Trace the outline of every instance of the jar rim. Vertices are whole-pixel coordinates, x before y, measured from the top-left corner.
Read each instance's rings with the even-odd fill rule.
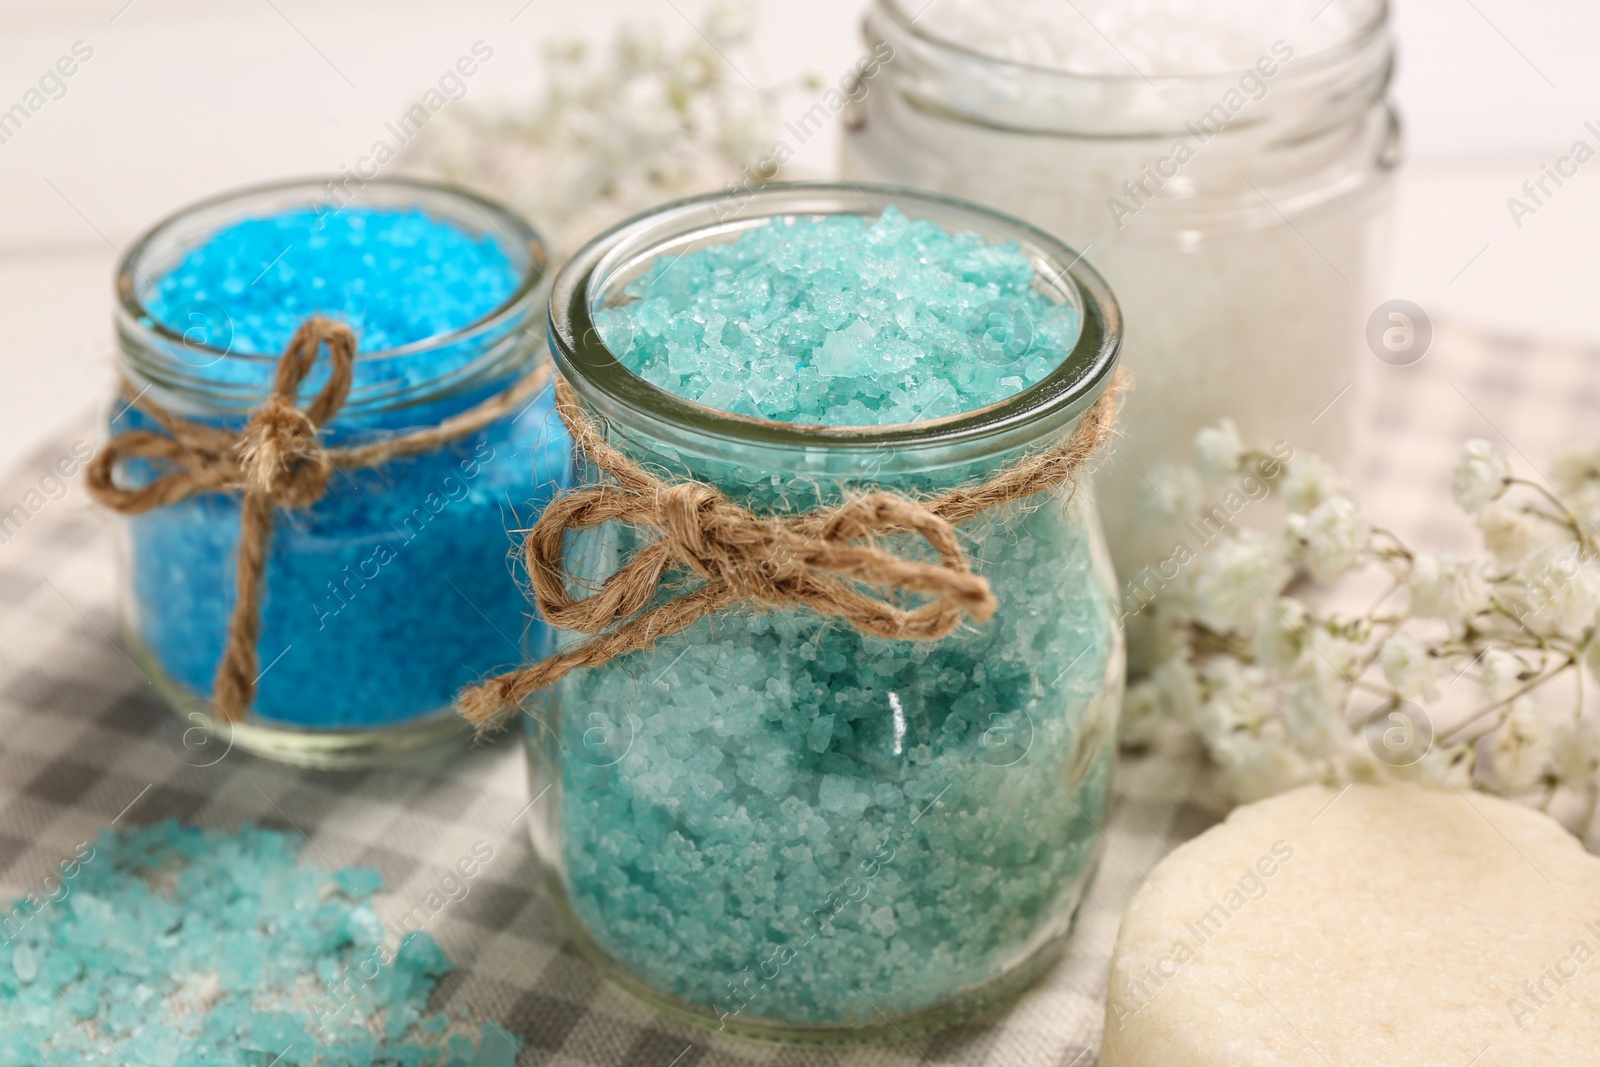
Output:
[[[1212,70],[1144,75],[1136,70],[1130,73],[1114,73],[1081,71],[1066,67],[1006,58],[983,51],[967,43],[944,36],[916,23],[922,14],[908,15],[900,0],[874,0],[873,10],[883,12],[900,32],[922,43],[1001,70],[1023,71],[1034,75],[1088,83],[1125,84],[1136,81],[1156,85],[1191,85],[1198,82],[1236,78],[1240,70]],[[1376,0],[1371,16],[1350,33],[1328,47],[1295,58],[1298,69],[1308,73],[1338,64],[1364,51],[1387,32],[1392,12],[1390,0]]]
[[[517,285],[505,300],[467,324],[404,344],[382,349],[356,350],[356,362],[388,360],[417,355],[464,341],[500,328],[545,281],[550,258],[544,238],[525,220],[503,204],[450,183],[405,176],[360,179],[355,193],[335,210],[360,202],[362,194],[408,192],[466,203],[508,247],[526,261]],[[276,194],[307,193],[306,202],[330,201],[327,188],[347,181],[344,175],[322,175],[270,181],[234,188],[184,205],[147,228],[122,258],[114,277],[118,328],[157,347],[175,345],[201,355],[244,362],[276,363],[282,352],[245,352],[196,341],[154,316],[140,297],[138,282],[151,283],[140,268],[143,260],[172,229],[198,214]]]
[[[1079,252],[1037,227],[993,209],[960,198],[894,185],[845,182],[792,182],[728,189],[664,204],[624,220],[591,239],[563,265],[552,284],[549,320],[550,349],[559,368],[586,401],[600,401],[601,414],[638,416],[695,437],[777,448],[868,450],[888,445],[957,445],[1057,428],[1080,416],[1108,388],[1120,354],[1122,327],[1120,308],[1108,284]],[[728,412],[672,394],[628,370],[604,344],[593,316],[599,296],[622,273],[637,270],[670,247],[738,232],[777,218],[855,214],[875,218],[890,204],[916,217],[945,220],[993,240],[1017,240],[1036,265],[1036,280],[1053,286],[1080,311],[1080,329],[1071,349],[1045,378],[997,402],[941,418],[905,423],[845,426],[790,423]]]

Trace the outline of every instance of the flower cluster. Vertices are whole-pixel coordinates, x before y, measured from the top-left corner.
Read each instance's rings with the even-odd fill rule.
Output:
[[[1600,788],[1600,725],[1584,713],[1584,671],[1600,680],[1600,448],[1565,457],[1552,466],[1549,484],[1519,477],[1500,450],[1485,440],[1467,442],[1452,476],[1453,500],[1475,523],[1485,551],[1465,557],[1413,551],[1372,519],[1331,464],[1305,454],[1282,462],[1243,441],[1230,421],[1197,435],[1194,467],[1152,471],[1148,508],[1174,519],[1197,507],[1206,481],[1226,485],[1244,472],[1266,475],[1285,515],[1277,531],[1232,528],[1196,553],[1150,603],[1140,603],[1146,673],[1130,687],[1124,713],[1124,743],[1143,744],[1164,720],[1177,720],[1193,728],[1241,801],[1304,784],[1394,778],[1536,798],[1548,807],[1558,790],[1574,790],[1588,823]],[[1569,680],[1573,694],[1546,688],[1560,677]]]
[[[534,221],[559,257],[570,253],[582,240],[626,216],[670,199],[740,183],[770,181],[778,174],[759,172],[778,126],[777,105],[781,89],[756,89],[741,71],[753,66],[736,58],[748,52],[755,25],[754,8],[745,0],[720,0],[674,40],[655,24],[626,21],[608,47],[579,38],[555,39],[545,46],[542,89],[532,104],[462,105],[447,110],[425,129],[410,163],[468,186],[485,189],[516,207]]]

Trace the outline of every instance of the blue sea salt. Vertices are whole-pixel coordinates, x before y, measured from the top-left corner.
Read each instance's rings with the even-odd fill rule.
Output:
[[[455,690],[499,666],[539,652],[546,638],[542,625],[528,626],[522,597],[508,571],[509,527],[530,519],[565,480],[569,445],[545,393],[519,413],[431,452],[333,476],[325,496],[311,508],[278,511],[266,570],[256,714],[263,720],[315,729],[388,726],[447,711]],[[154,282],[147,310],[169,328],[231,352],[183,351],[188,376],[265,393],[273,362],[240,353],[277,354],[307,314],[320,313],[349,321],[360,343],[351,406],[325,430],[326,445],[358,443],[427,426],[488,398],[511,383],[503,376],[487,381],[468,372],[488,342],[446,336],[498,309],[521,284],[525,267],[511,260],[500,242],[419,211],[349,208],[338,211],[298,211],[237,222],[208,237]],[[138,638],[165,674],[195,695],[209,694],[233,606],[240,506],[236,494],[206,494],[131,519],[133,620]],[[353,410],[356,399],[452,381],[445,399]],[[117,416],[112,430],[152,428],[136,407]],[[372,352],[442,338],[435,346],[381,359]],[[326,378],[325,359],[301,390],[305,402]],[[128,473],[135,479],[153,477],[157,470],[141,463]]]
[[[366,1067],[374,1063],[439,1067],[513,1067],[521,1042],[491,1021],[429,1012],[428,998],[452,965],[429,934],[415,931],[388,945],[370,897],[378,885],[367,873],[330,872],[297,860],[299,838],[247,825],[231,834],[167,823],[121,832],[108,829],[61,868],[60,884],[42,908],[18,901],[0,919],[8,951],[0,951],[0,1067]]]
[[[1088,492],[986,514],[961,528],[962,543],[998,597],[997,616],[931,644],[882,640],[800,609],[727,612],[601,667],[575,672],[557,685],[561,748],[552,758],[535,733],[533,758],[562,781],[559,860],[573,911],[599,948],[656,992],[732,1023],[870,1026],[974,996],[1064,936],[1096,852],[1107,796],[1120,667],[1111,582],[1091,535]],[[1021,249],[911,220],[891,209],[878,218],[780,219],[727,242],[660,259],[629,286],[627,300],[600,313],[602,334],[626,366],[665,390],[716,408],[799,424],[870,425],[932,419],[1000,401],[1059,367],[1078,334],[1077,312],[1046,300]],[[661,444],[617,419],[614,442],[641,460],[714,483],[748,506],[777,513],[840,498],[859,463],[822,464],[826,441],[802,455],[720,441],[703,452]],[[647,537],[628,527],[575,535],[576,587],[594,588]],[[878,483],[887,488],[930,493],[990,474],[1017,454],[939,461]],[[917,547],[901,536],[880,543],[915,554]]]
[[[210,323],[217,335],[209,340],[236,353],[279,354],[302,321],[313,313],[340,319],[353,326],[363,351],[380,351],[422,341],[468,325],[504,303],[517,288],[520,274],[498,238],[474,235],[420,211],[349,206],[337,211],[304,209],[237,221],[212,235],[158,279],[145,304],[151,319],[182,331],[197,325],[188,315],[212,305],[225,311],[226,323]]]

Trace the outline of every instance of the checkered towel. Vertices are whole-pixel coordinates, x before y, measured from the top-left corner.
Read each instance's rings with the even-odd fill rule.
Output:
[[[465,898],[439,911],[427,926],[459,965],[439,993],[523,1036],[525,1064],[662,1067],[960,1064],[991,1067],[1089,1067],[1097,1056],[1108,962],[1122,908],[1148,870],[1170,849],[1220,819],[1227,803],[1193,746],[1174,740],[1120,765],[1101,867],[1081,910],[1073,943],[1063,962],[1002,1015],[939,1035],[859,1051],[784,1049],[715,1036],[671,1023],[609,985],[565,944],[555,911],[539,894],[526,829],[528,805],[520,747],[513,742],[485,746],[440,766],[354,773],[305,773],[233,752],[218,759],[166,708],[117,645],[113,520],[92,509],[80,482],[42,481],[88,428],[41,451],[0,488],[0,513],[23,503],[24,521],[0,531],[0,888],[8,899],[29,892],[79,842],[109,824],[135,824],[167,817],[229,830],[246,820],[304,834],[312,857],[329,866],[369,865],[388,881],[378,906],[386,921],[409,912],[481,840],[495,849]],[[1368,432],[1358,476],[1369,511],[1412,542],[1446,548],[1465,543],[1471,529],[1448,503],[1448,471],[1463,439],[1479,435],[1497,441],[1523,470],[1542,468],[1557,451],[1600,436],[1600,351],[1491,337],[1444,327],[1424,360],[1406,368],[1372,362],[1363,381],[1337,402],[1361,406]]]

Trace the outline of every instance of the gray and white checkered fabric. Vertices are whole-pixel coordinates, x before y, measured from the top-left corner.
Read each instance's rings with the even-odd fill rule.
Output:
[[[302,772],[232,753],[219,760],[182,740],[186,725],[166,708],[117,645],[113,520],[96,512],[76,481],[62,499],[46,502],[0,545],[0,891],[8,898],[27,893],[74,845],[109,824],[145,823],[167,817],[228,830],[247,820],[305,834],[311,858],[329,866],[371,865],[388,881],[379,906],[387,920],[410,910],[477,841],[488,841],[496,852],[465,898],[441,911],[428,926],[459,966],[438,995],[462,1001],[523,1037],[526,1065],[692,1067],[951,1064],[992,1067],[1089,1067],[1097,1056],[1108,962],[1122,908],[1148,870],[1170,849],[1215,822],[1227,805],[1192,747],[1176,741],[1121,763],[1103,857],[1065,961],[1002,1015],[943,1034],[865,1050],[782,1049],[715,1036],[669,1022],[608,984],[566,945],[554,910],[540,895],[525,826],[526,791],[519,745],[488,745],[439,766],[356,773]],[[1464,544],[1471,528],[1448,502],[1448,471],[1462,440],[1477,435],[1497,441],[1524,470],[1541,468],[1557,451],[1600,436],[1600,351],[1482,336],[1442,327],[1427,358],[1407,368],[1374,364],[1347,403],[1366,395],[1362,497],[1381,522],[1415,542],[1440,547]],[[34,457],[0,489],[0,512],[23,499],[76,439],[69,434]]]

